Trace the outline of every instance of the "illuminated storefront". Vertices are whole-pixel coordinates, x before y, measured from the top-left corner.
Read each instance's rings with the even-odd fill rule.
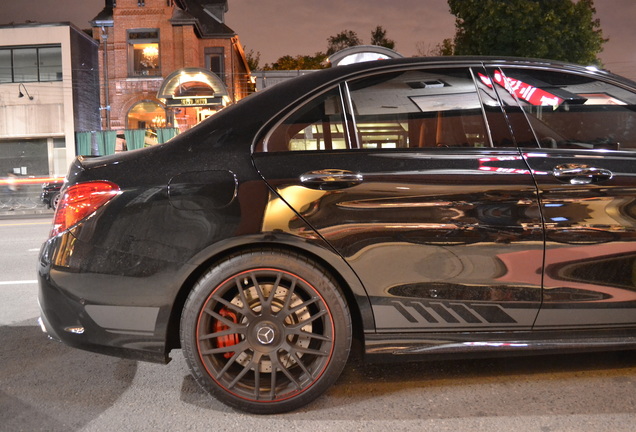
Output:
[[[142,2],[104,0],[104,9],[91,21],[94,39],[99,40],[100,79],[102,131],[116,131],[117,136],[124,136],[127,150],[165,142],[177,133],[185,131],[222,108],[247,96],[250,90],[250,72],[245,55],[237,34],[225,24],[225,14],[228,10],[228,0],[146,0]],[[112,142],[114,138],[110,134],[107,139]]]
[[[231,101],[226,87],[222,80],[215,74],[203,68],[183,68],[172,73],[165,79],[157,94],[157,98],[164,102],[169,112],[170,122],[172,126],[182,131],[186,130],[228,105]]]

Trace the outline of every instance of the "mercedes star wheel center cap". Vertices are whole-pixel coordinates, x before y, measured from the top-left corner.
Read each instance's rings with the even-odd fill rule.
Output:
[[[273,327],[269,324],[265,323],[258,327],[256,334],[257,339],[261,344],[265,345],[269,345],[274,341],[276,333]]]

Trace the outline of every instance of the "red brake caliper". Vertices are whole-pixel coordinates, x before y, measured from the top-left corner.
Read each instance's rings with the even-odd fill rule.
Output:
[[[235,345],[240,342],[238,334],[234,333],[216,338],[217,348],[223,348]],[[224,307],[218,312],[221,316],[235,323],[238,323],[237,317],[235,313]],[[215,333],[227,330],[229,327],[219,320],[214,322],[214,326],[213,330]],[[224,354],[224,358],[230,359],[234,354],[234,352],[228,352]]]

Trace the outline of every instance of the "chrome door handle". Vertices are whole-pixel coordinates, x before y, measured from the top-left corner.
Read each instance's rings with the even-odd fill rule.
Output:
[[[613,177],[613,173],[609,170],[603,168],[591,167],[586,165],[572,164],[565,164],[554,167],[553,174],[558,181],[575,185],[580,185],[596,183],[609,180]]]
[[[305,186],[312,189],[327,190],[343,189],[355,186],[363,182],[363,178],[362,174],[346,170],[334,169],[326,169],[324,170],[318,170],[305,173],[300,176],[300,182]]]

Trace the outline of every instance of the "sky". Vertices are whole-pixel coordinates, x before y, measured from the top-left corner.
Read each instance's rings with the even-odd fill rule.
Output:
[[[271,63],[285,55],[311,55],[327,49],[327,38],[345,30],[355,31],[363,43],[369,43],[371,32],[379,24],[387,31],[387,37],[396,42],[395,50],[406,56],[410,56],[429,52],[445,38],[452,38],[455,32],[455,17],[450,14],[446,0],[244,0],[229,0],[229,10],[225,18],[226,24],[238,34],[241,42],[248,52],[260,53],[260,64]],[[596,0],[595,5],[604,35],[609,40],[600,56],[605,68],[636,81],[636,26],[633,21],[636,16],[636,0]],[[2,11],[0,15],[0,24],[30,20],[42,22],[70,21],[82,29],[90,27],[89,21],[104,7],[104,0],[30,0],[26,2],[3,0]]]

